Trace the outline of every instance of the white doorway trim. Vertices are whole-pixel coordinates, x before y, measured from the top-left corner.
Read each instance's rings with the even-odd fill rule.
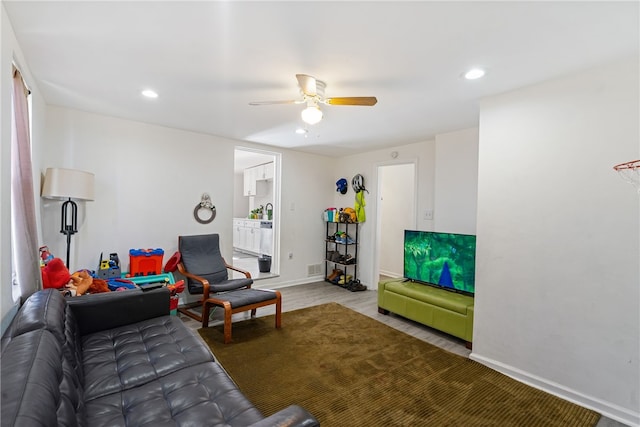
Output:
[[[281,165],[282,157],[281,153],[241,146],[236,146],[234,150],[249,152],[273,157],[274,164],[273,195],[274,196],[273,217],[272,223],[273,229],[273,246],[272,265],[271,272],[275,275],[279,275],[280,259],[280,236],[281,200]]]
[[[414,230],[417,226],[418,192],[418,158],[383,162],[375,164],[376,197],[374,201],[375,221],[375,228],[373,231],[374,250],[371,274],[372,281],[371,288],[377,289],[380,267],[380,257],[382,241],[382,204],[380,201],[383,183],[382,173],[381,172],[384,167],[410,164],[415,165],[413,169],[414,173],[413,180],[414,182],[412,199],[414,207],[412,211],[412,218],[411,222]]]

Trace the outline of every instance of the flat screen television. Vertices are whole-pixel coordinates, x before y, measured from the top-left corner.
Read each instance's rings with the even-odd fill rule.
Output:
[[[476,236],[461,234],[409,230],[405,230],[404,243],[404,277],[410,280],[473,296],[475,289],[475,270]]]

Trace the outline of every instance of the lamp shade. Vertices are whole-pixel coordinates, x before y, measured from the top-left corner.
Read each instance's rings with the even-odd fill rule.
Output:
[[[52,199],[68,199],[85,200],[90,201],[94,200],[94,174],[87,172],[78,170],[58,168],[48,168],[46,171],[41,197]]]

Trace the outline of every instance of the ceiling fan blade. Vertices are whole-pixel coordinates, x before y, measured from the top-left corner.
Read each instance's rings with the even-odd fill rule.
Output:
[[[367,106],[371,106],[376,105],[377,101],[376,97],[335,97],[331,98],[327,98],[324,102],[330,105],[346,105]]]
[[[267,105],[288,104],[298,104],[303,103],[303,101],[295,100],[284,100],[282,101],[263,101],[249,102],[249,105],[256,106]]]
[[[299,87],[304,94],[308,96],[316,96],[317,93],[316,80],[314,77],[308,75],[302,74],[296,74],[296,79],[297,77]]]

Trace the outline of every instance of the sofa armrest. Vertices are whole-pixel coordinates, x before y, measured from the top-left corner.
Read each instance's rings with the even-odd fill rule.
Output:
[[[303,408],[297,405],[292,405],[258,422],[251,425],[250,427],[313,427],[320,426],[320,424],[316,418]]]
[[[169,314],[170,310],[170,290],[164,287],[143,292],[137,289],[115,292],[86,295],[67,299],[68,304],[76,318],[80,335],[84,335],[114,328]]]

